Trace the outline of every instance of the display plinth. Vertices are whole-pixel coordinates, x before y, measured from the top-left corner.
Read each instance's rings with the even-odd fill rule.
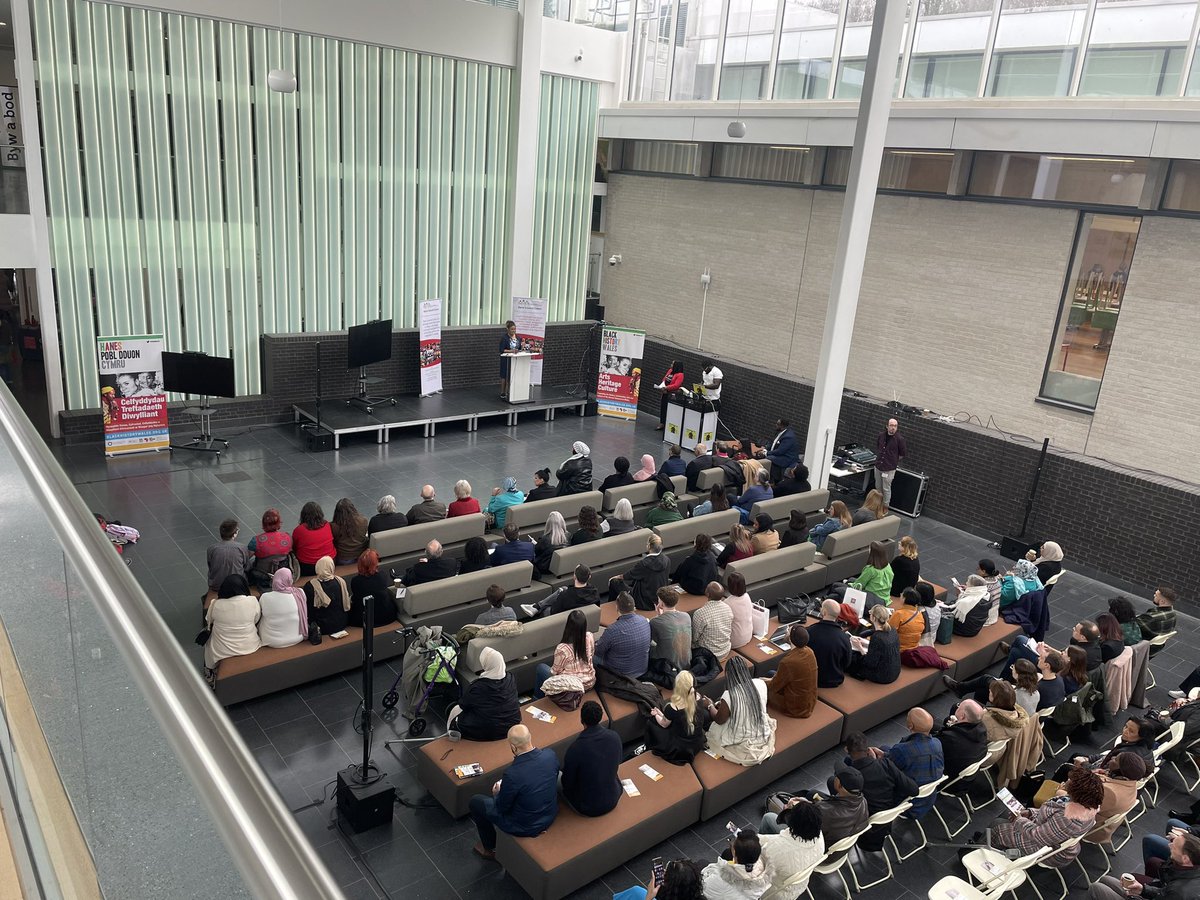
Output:
[[[530,394],[531,378],[531,364],[534,354],[529,352],[520,351],[501,354],[503,359],[508,360],[508,392],[507,399],[510,404],[519,404],[531,402]]]

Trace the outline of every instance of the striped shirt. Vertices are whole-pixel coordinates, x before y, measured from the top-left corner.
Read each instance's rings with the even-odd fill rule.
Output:
[[[1083,820],[1069,819],[1065,814],[1067,797],[1056,797],[1049,800],[1036,810],[1030,811],[1032,816],[1001,824],[992,830],[993,846],[998,849],[1014,848],[1024,857],[1043,847],[1057,846],[1068,840],[1087,833],[1095,826],[1095,814]],[[1046,859],[1045,864],[1058,868],[1068,865],[1078,856],[1080,847],[1076,845]]]

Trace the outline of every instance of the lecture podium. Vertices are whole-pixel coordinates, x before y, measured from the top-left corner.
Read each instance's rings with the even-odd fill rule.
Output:
[[[664,442],[670,444],[679,444],[684,450],[693,451],[698,443],[703,443],[711,449],[716,434],[717,414],[709,403],[695,394],[681,390],[669,397],[664,433]]]
[[[508,360],[508,403],[514,405],[532,402],[530,397],[531,377],[531,364],[534,354],[528,351],[502,352],[501,357]]]

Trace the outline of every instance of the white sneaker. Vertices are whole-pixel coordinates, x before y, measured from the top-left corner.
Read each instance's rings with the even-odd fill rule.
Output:
[[[537,613],[537,607],[533,604],[524,604],[519,607],[528,617],[533,618]]]
[[[1178,690],[1169,690],[1168,692],[1169,696],[1175,699],[1185,699],[1187,695],[1184,691]]]

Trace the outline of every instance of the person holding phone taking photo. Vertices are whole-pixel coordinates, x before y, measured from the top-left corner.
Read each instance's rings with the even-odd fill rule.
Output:
[[[690,860],[668,860],[664,863],[656,859],[647,887],[633,886],[614,895],[613,900],[705,900],[700,868]]]

